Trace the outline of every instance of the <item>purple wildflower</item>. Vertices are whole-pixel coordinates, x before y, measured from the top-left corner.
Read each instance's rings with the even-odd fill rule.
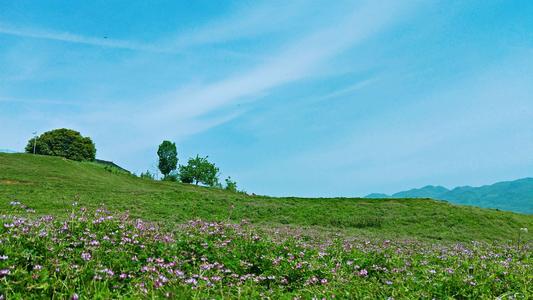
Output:
[[[84,252],[81,254],[81,258],[86,261],[92,260],[91,259],[92,257],[90,253]]]

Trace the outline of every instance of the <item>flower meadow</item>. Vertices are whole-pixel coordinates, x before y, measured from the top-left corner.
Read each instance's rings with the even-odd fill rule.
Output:
[[[508,244],[490,244],[477,242],[439,245],[413,240],[394,241],[336,237],[313,239],[288,232],[264,231],[243,221],[239,224],[196,220],[172,228],[131,218],[126,214],[113,214],[105,209],[90,210],[75,207],[70,215],[62,219],[46,216],[30,216],[36,212],[18,202],[13,204],[13,211],[0,217],[0,299],[54,298],[59,299],[161,298],[212,299],[228,298],[249,299],[441,299],[451,298],[468,299],[530,299],[533,295],[533,258],[531,245],[515,241]]]

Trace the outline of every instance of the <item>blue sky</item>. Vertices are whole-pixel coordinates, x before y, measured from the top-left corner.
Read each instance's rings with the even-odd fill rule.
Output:
[[[260,194],[310,196],[359,196],[374,192],[392,192],[433,183],[448,186],[484,184],[533,175],[533,1],[153,1],[0,1],[0,148],[22,150],[33,131],[43,132],[55,128],[73,128],[95,140],[98,158],[111,160],[133,171],[156,170],[156,148],[164,138],[177,142],[180,162],[196,154],[207,155],[223,170],[223,176],[231,175],[243,189]]]

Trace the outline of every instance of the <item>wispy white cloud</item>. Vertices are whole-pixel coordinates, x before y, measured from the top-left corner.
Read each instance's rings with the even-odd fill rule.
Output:
[[[97,106],[97,104],[90,104],[86,102],[76,101],[69,101],[53,99],[28,98],[20,98],[0,96],[0,103],[14,103],[37,104],[49,105],[70,106]]]
[[[292,1],[283,1],[276,3],[273,1],[262,4],[258,2],[253,5],[242,5],[228,16],[208,22],[208,23],[192,28],[178,34],[173,38],[163,40],[159,43],[165,48],[180,49],[199,45],[223,43],[251,37],[255,38],[264,34],[282,31],[286,32],[290,29],[288,23],[292,24],[311,7],[314,7],[305,1],[296,0]]]
[[[316,102],[323,101],[336,98],[350,94],[361,89],[379,80],[376,78],[370,78],[368,79],[362,80],[355,83],[344,88],[337,90],[325,95],[323,95],[314,100]]]
[[[385,5],[380,1],[372,1],[357,7],[335,25],[314,32],[286,46],[269,60],[240,75],[198,87],[194,90],[190,90],[186,92],[179,91],[172,95],[166,95],[172,99],[167,104],[155,109],[153,113],[153,118],[174,118],[178,116],[191,117],[199,116],[244,98],[252,98],[269,90],[313,75],[321,65],[327,63],[328,59],[361,42],[393,22],[398,16],[402,16],[409,5]]]
[[[42,29],[18,27],[9,26],[0,23],[0,34],[9,35],[27,38],[32,38],[57,41],[64,42],[82,44],[101,47],[123,49],[152,52],[169,52],[169,49],[164,49],[159,47],[132,41],[122,40],[103,37],[95,37],[87,36],[66,32],[61,32],[48,29]]]
[[[195,28],[190,28],[172,37],[165,37],[154,42],[149,43],[104,37],[87,36],[70,32],[59,31],[47,28],[23,27],[0,23],[0,34],[16,36],[26,38],[32,38],[87,45],[101,47],[160,53],[176,53],[195,46],[230,41],[258,35],[278,30],[283,30],[283,25],[296,15],[302,12],[307,5],[301,1],[292,1],[288,3],[283,3],[279,5],[261,5],[245,6],[230,15]],[[222,50],[228,53],[235,53],[228,50]]]

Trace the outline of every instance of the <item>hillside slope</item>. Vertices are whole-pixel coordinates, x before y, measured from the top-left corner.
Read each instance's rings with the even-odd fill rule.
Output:
[[[103,205],[114,211],[129,211],[132,216],[174,225],[192,219],[240,221],[246,219],[257,225],[269,227],[285,227],[308,228],[324,234],[335,232],[373,237],[391,237],[432,239],[448,241],[491,240],[504,240],[513,239],[521,227],[533,228],[533,216],[449,204],[445,202],[426,199],[381,199],[317,198],[313,199],[299,198],[277,198],[236,194],[220,190],[175,183],[146,180],[122,173],[111,172],[102,166],[92,163],[70,161],[62,158],[17,154],[0,154],[0,210],[7,209],[10,201],[19,201],[34,209],[37,214],[51,214],[64,217],[72,208],[72,203],[93,208]]]

